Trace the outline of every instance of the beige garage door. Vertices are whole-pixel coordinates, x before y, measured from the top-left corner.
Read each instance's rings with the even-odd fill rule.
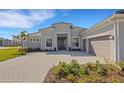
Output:
[[[110,43],[109,36],[103,36],[101,37],[93,38],[89,40],[89,52],[90,54],[98,56],[104,58],[109,59],[110,57]]]

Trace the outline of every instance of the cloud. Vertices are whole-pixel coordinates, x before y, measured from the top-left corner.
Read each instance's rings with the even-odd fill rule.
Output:
[[[5,27],[20,28],[29,28],[36,24],[44,22],[46,20],[51,18],[55,16],[55,14],[54,10],[38,10],[34,9],[32,10],[1,10],[0,13],[0,27]]]
[[[66,13],[63,15],[63,17],[67,17],[71,14],[67,13]]]

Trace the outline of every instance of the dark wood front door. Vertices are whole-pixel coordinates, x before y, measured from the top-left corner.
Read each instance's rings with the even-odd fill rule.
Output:
[[[66,37],[58,37],[58,50],[66,50]]]

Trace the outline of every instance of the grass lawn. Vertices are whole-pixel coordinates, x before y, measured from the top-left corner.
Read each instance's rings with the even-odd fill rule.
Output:
[[[8,59],[16,57],[22,54],[21,53],[20,51],[19,53],[19,48],[15,47],[9,47],[11,48],[1,49],[0,50],[0,62],[3,61],[7,60]]]

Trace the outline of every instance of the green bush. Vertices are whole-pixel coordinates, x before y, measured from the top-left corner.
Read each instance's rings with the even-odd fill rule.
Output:
[[[69,80],[73,82],[75,82],[77,79],[77,77],[72,74],[70,74],[66,77],[67,79],[68,80]]]
[[[62,62],[60,61],[58,66],[56,66],[53,68],[53,72],[55,75],[59,75],[61,77],[67,76],[69,72],[67,66],[66,62]]]
[[[96,63],[96,70],[97,74],[101,74],[99,75],[104,76],[108,74],[108,72],[106,68],[101,64],[100,64],[98,60]]]
[[[61,77],[65,77],[69,75],[69,74],[73,74],[75,76],[80,76],[81,77],[83,75],[87,75],[88,73],[88,72],[87,68],[80,65],[79,64],[76,60],[72,60],[68,65],[66,62],[59,62],[59,64],[58,65],[54,67],[52,71],[53,71],[53,74],[58,75]]]
[[[89,63],[80,65],[76,60],[72,60],[70,63],[62,62],[60,62],[56,67],[55,65],[52,71],[53,74],[57,76],[55,77],[59,77],[59,80],[63,79],[63,78],[72,82],[77,83],[75,82],[82,83],[84,82],[89,83],[87,82],[91,83],[90,82],[94,83],[101,82],[101,83],[106,82],[119,82],[124,81],[124,79],[119,77],[118,76],[120,72],[120,69],[119,69],[115,66],[111,64],[102,64],[98,61],[95,62],[97,63]],[[120,62],[122,63],[119,63],[121,68],[124,70],[124,62]]]
[[[120,61],[122,62],[119,62],[119,65],[122,71],[124,71],[124,61]]]

